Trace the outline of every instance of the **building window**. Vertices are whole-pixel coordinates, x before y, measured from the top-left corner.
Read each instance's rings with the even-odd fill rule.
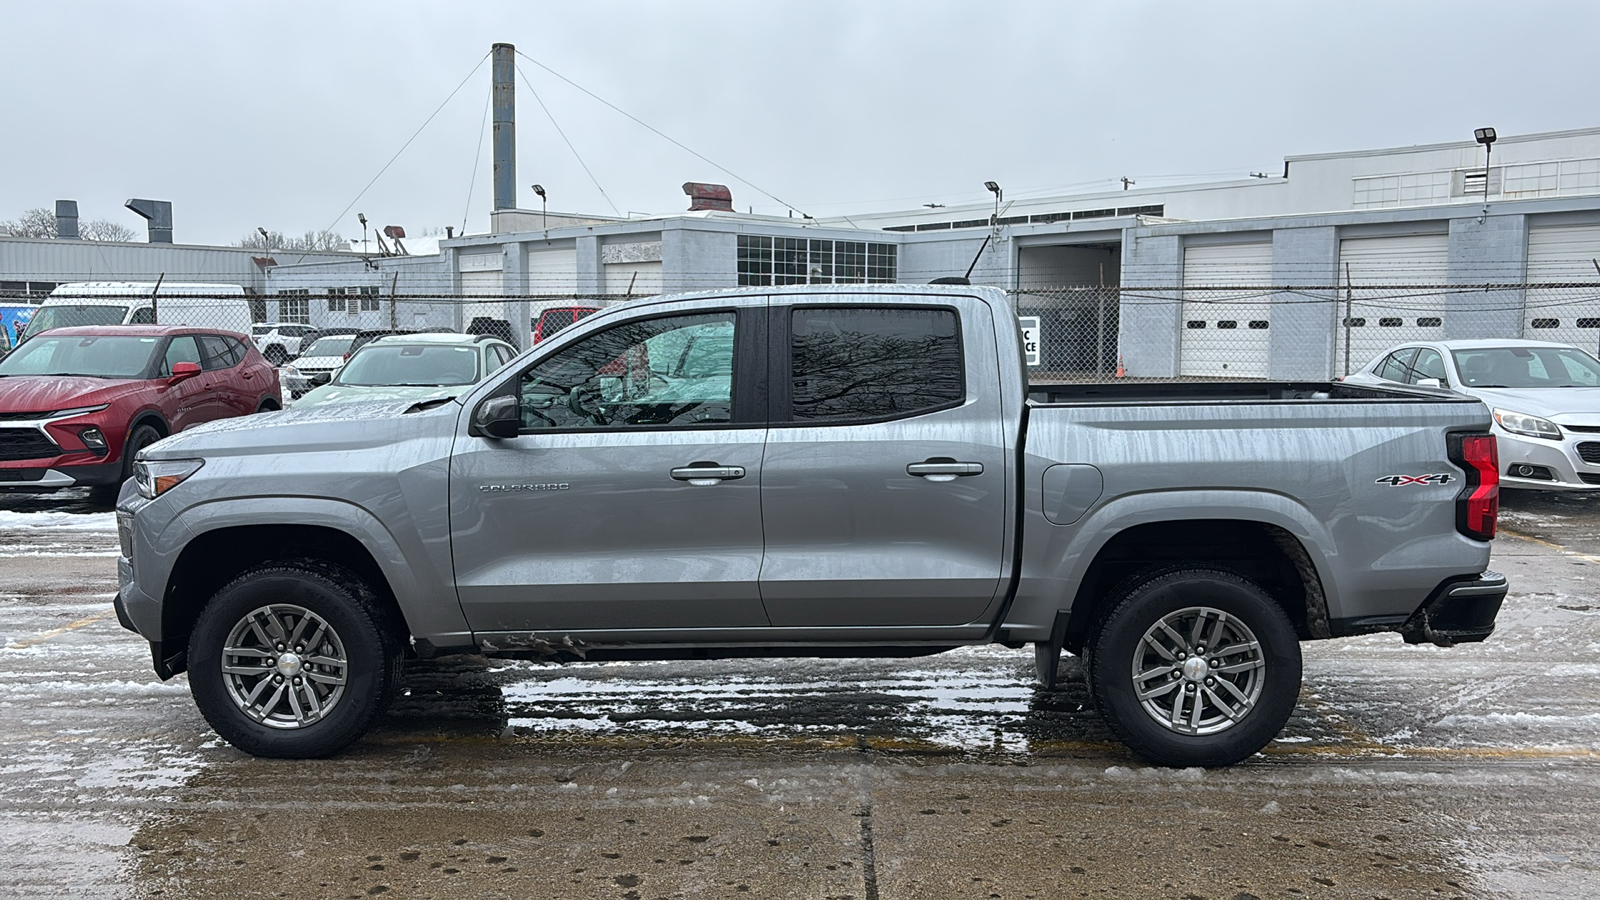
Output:
[[[1450,172],[1433,172],[1396,175],[1390,175],[1354,178],[1354,208],[1375,208],[1414,205],[1423,205],[1448,201],[1451,195],[1452,177]]]
[[[345,308],[345,289],[341,288],[330,288],[326,290],[327,296],[327,312],[342,312]]]
[[[309,289],[291,289],[279,292],[279,322],[288,323],[309,324]]]
[[[742,286],[848,283],[894,283],[897,279],[897,249],[896,245],[855,241],[757,236],[739,236],[738,241],[738,283]]]
[[[375,286],[369,286],[359,288],[360,298],[360,308],[362,312],[373,311],[379,311],[381,307],[379,295],[379,289]]]

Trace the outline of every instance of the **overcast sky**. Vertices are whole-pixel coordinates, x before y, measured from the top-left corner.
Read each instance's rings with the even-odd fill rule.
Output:
[[[595,178],[591,180],[521,79],[517,83],[518,205],[538,208],[530,184],[545,185],[553,211],[664,214],[687,208],[679,185],[690,180],[729,183],[738,209],[786,215],[786,203],[817,217],[986,200],[984,180],[1000,181],[1010,199],[1111,188],[1124,174],[1147,186],[1281,172],[1283,156],[1469,139],[1474,126],[1493,125],[1504,135],[1600,125],[1592,95],[1600,73],[1600,4],[1589,2],[1029,2],[465,2],[0,2],[0,221],[59,199],[77,199],[83,218],[109,218],[144,232],[143,221],[121,206],[130,196],[172,200],[178,243],[232,243],[258,226],[291,233],[328,227],[359,237],[356,213],[417,232],[448,225],[486,231],[492,179],[485,116],[491,73],[484,55],[501,40],[760,187],[753,187],[659,138],[524,59],[518,64]],[[464,78],[467,83],[347,214],[342,212]]]

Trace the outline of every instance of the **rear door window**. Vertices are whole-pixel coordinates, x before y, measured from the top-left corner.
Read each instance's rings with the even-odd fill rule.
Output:
[[[905,417],[959,405],[965,398],[964,368],[957,313],[948,308],[823,306],[794,308],[790,317],[788,421],[804,423],[842,423],[877,421]]]
[[[219,336],[213,335],[202,335],[198,337],[201,353],[201,365],[204,370],[209,371],[231,368],[238,361],[233,354],[233,349],[226,340]]]
[[[1408,364],[1418,351],[1414,348],[1406,348],[1391,354],[1379,367],[1376,374],[1382,379],[1399,383],[1407,383]]]

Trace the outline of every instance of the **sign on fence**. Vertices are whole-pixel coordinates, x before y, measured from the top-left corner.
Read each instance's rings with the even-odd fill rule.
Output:
[[[1032,367],[1040,365],[1041,361],[1041,322],[1039,316],[1019,316],[1018,320],[1022,336],[1027,366]]]

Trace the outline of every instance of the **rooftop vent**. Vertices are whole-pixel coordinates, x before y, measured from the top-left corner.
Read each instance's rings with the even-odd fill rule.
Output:
[[[160,201],[136,198],[127,200],[124,206],[147,220],[148,243],[173,243],[172,224],[172,205],[170,201]]]
[[[733,211],[730,189],[725,185],[709,183],[686,182],[682,186],[684,193],[692,199],[689,211],[715,210],[722,211]]]
[[[80,239],[78,224],[78,210],[76,201],[70,200],[57,200],[55,204],[56,230],[56,239],[71,240],[76,240]]]

